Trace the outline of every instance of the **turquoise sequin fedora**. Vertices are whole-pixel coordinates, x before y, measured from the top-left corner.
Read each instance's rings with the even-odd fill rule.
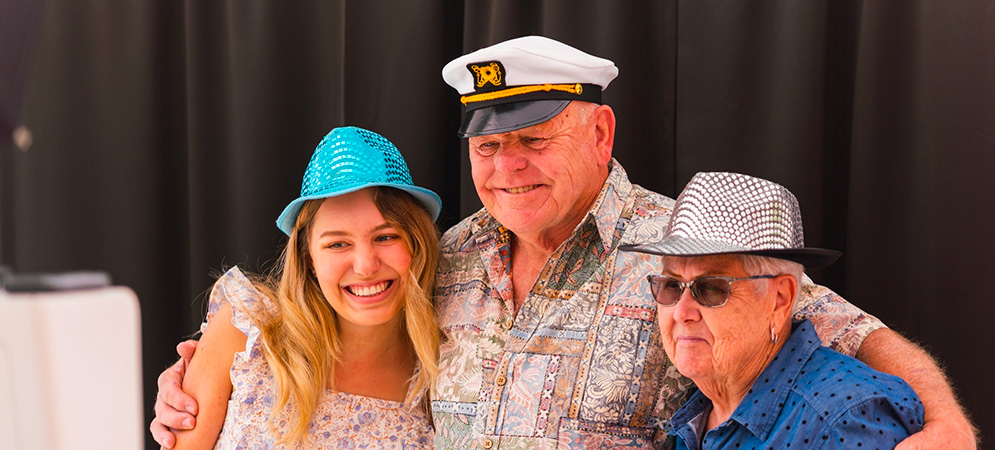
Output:
[[[349,126],[332,129],[321,141],[311,158],[304,175],[300,197],[288,204],[276,222],[279,229],[289,236],[297,219],[300,208],[308,200],[332,197],[374,186],[385,186],[400,189],[412,195],[425,206],[433,221],[437,219],[441,210],[441,198],[433,191],[413,185],[406,162],[394,144],[379,134],[361,128]]]

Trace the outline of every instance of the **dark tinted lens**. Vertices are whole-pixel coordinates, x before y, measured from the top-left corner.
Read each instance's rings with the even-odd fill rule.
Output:
[[[730,283],[727,279],[712,277],[703,277],[695,280],[691,286],[692,292],[698,302],[704,306],[713,307],[724,304],[728,298],[730,293]]]
[[[677,303],[682,291],[681,285],[678,281],[666,276],[650,276],[649,279],[652,292],[656,301],[660,304],[666,306],[670,306]]]

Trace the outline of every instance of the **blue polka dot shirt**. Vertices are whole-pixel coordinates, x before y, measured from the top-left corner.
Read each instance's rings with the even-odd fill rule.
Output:
[[[923,409],[920,400],[910,387],[900,378],[873,370],[856,359],[823,347],[810,322],[806,320],[795,324],[788,341],[758,378],[729,419],[715,428],[704,433],[704,438],[699,440],[698,429],[703,428],[711,408],[711,401],[700,392],[696,392],[673,416],[672,423],[678,449],[817,449],[821,448],[890,449],[907,436],[922,429]]]

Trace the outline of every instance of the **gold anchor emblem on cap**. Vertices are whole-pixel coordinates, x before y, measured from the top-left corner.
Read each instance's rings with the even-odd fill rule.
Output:
[[[476,75],[476,87],[479,88],[484,86],[485,84],[490,83],[495,86],[501,86],[502,80],[501,66],[496,62],[491,62],[490,64],[482,66],[480,65],[471,65],[470,68]]]

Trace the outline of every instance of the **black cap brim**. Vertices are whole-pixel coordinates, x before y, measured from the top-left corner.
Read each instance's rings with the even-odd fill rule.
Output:
[[[829,266],[843,254],[839,251],[809,247],[793,249],[741,250],[714,252],[677,251],[667,248],[662,248],[660,243],[653,243],[649,244],[629,244],[620,246],[618,250],[646,253],[664,256],[681,257],[696,257],[732,254],[744,254],[770,257],[792,261],[803,265],[806,270],[823,268]]]
[[[538,100],[532,101],[510,103],[494,105],[466,111],[463,122],[458,132],[459,137],[464,138],[509,132],[548,121],[564,110],[572,100]]]

